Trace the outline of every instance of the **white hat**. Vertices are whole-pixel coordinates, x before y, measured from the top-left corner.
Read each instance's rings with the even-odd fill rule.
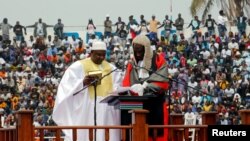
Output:
[[[113,45],[118,46],[121,44],[117,42]]]
[[[25,71],[31,71],[31,68],[30,67],[26,67]]]
[[[60,52],[59,50],[57,54],[60,54],[58,55],[63,54],[63,52],[61,49]]]
[[[119,51],[119,48],[115,47],[114,50],[115,51]]]
[[[80,59],[84,59],[85,57],[84,53],[83,55],[82,53],[80,56]]]
[[[106,16],[106,17],[110,17],[108,13]]]
[[[242,54],[238,51],[237,50],[236,55],[240,55]]]
[[[106,44],[104,42],[100,41],[96,41],[94,42],[93,42],[91,50],[106,50]]]
[[[219,44],[217,43],[216,43],[213,45],[217,48],[219,48]]]

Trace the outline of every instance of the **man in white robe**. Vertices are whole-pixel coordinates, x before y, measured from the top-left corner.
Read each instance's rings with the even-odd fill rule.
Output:
[[[90,86],[84,90],[80,91],[82,88],[87,86],[94,80],[93,76],[88,76],[88,72],[95,71],[101,71],[103,76],[116,68],[113,65],[104,60],[106,53],[106,47],[105,42],[97,41],[93,43],[90,57],[76,62],[71,65],[66,71],[59,85],[55,105],[53,111],[52,117],[58,126],[94,126],[94,102],[95,104],[94,95],[94,90],[93,86]],[[96,118],[96,126],[109,125],[120,125],[120,111],[112,106],[110,106],[106,103],[101,103],[99,102],[111,92],[115,90],[120,86],[121,82],[121,76],[119,71],[115,71],[108,75],[101,80],[101,84],[97,85]],[[77,141],[85,141],[89,140],[88,130],[77,130]],[[110,129],[110,141],[116,141],[120,140],[120,129]],[[98,129],[96,135],[96,141],[105,141],[105,135],[104,130]],[[72,140],[72,130],[63,130],[66,136],[66,140]],[[81,91],[78,93],[76,92]]]

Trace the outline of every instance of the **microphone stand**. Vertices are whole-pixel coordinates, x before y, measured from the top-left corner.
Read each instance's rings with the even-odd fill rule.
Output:
[[[94,79],[97,80],[96,82],[95,80],[93,84],[94,90],[94,126],[97,126],[97,111],[96,107],[97,97],[97,86],[98,79]],[[94,140],[96,141],[96,133],[97,129],[95,129],[94,132]]]
[[[97,99],[97,83],[107,76],[114,72],[118,70],[119,69],[118,67],[116,68],[103,76],[101,78],[97,78],[89,84],[84,87],[80,90],[73,94],[73,96],[77,95],[78,94],[82,91],[86,89],[87,88],[92,85],[94,88],[94,126],[97,126],[97,111],[96,107]],[[95,129],[94,132],[94,140],[96,141],[96,130],[98,129]]]
[[[170,105],[171,103],[171,91],[172,85],[172,81],[170,78],[169,81],[170,79],[169,83],[170,81],[169,86],[170,86],[169,89],[168,94],[169,92],[168,97],[168,115],[170,115],[171,111]],[[168,123],[170,126],[170,119],[168,119]]]

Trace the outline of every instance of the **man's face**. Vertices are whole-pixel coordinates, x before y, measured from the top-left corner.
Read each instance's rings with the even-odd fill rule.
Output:
[[[145,51],[145,47],[143,45],[137,44],[133,44],[133,47],[135,58],[138,62],[139,61],[143,60]]]
[[[241,11],[240,16],[244,16],[244,13],[242,12]]]
[[[104,60],[106,55],[106,51],[104,50],[95,50],[91,52],[91,60],[96,64],[101,64],[103,60]]]
[[[181,14],[180,15],[179,13],[178,18],[181,18]]]

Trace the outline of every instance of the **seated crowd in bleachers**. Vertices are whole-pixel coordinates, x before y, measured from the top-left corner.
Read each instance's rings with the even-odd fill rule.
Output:
[[[216,24],[212,29],[209,24],[204,24],[209,32],[202,32],[200,22],[197,17],[189,23],[193,30],[188,37],[183,32],[184,21],[179,13],[179,17],[174,21],[170,20],[167,15],[162,24],[153,15],[151,20],[147,21],[141,15],[141,21],[137,22],[131,15],[129,18],[129,23],[125,24],[120,17],[114,25],[107,16],[104,27],[104,35],[95,36],[96,29],[91,18],[87,27],[87,38],[86,42],[79,38],[64,36],[52,35],[44,36],[42,29],[38,35],[26,39],[23,34],[17,34],[14,38],[4,31],[6,29],[10,30],[12,26],[6,23],[6,19],[1,25],[3,34],[0,37],[0,109],[4,114],[4,125],[14,125],[14,112],[23,109],[34,110],[34,123],[36,126],[43,125],[54,125],[51,115],[53,109],[57,87],[64,72],[71,63],[89,56],[92,44],[96,40],[103,40],[107,45],[107,50],[106,59],[118,67],[127,63],[133,53],[131,45],[133,38],[139,34],[146,34],[150,39],[153,50],[164,57],[168,64],[169,77],[172,78],[170,91],[171,97],[165,100],[171,100],[169,108],[171,113],[188,113],[193,112],[196,116],[197,124],[201,124],[200,111],[218,111],[218,124],[240,124],[240,120],[238,110],[250,108],[250,79],[249,75],[250,65],[250,35],[246,33],[246,30],[241,33],[221,30],[217,35],[215,31]],[[162,34],[158,35],[158,28],[164,27]],[[117,28],[115,32],[111,31],[113,26]],[[172,31],[175,25],[176,33]],[[21,30],[26,27],[21,26]]]

